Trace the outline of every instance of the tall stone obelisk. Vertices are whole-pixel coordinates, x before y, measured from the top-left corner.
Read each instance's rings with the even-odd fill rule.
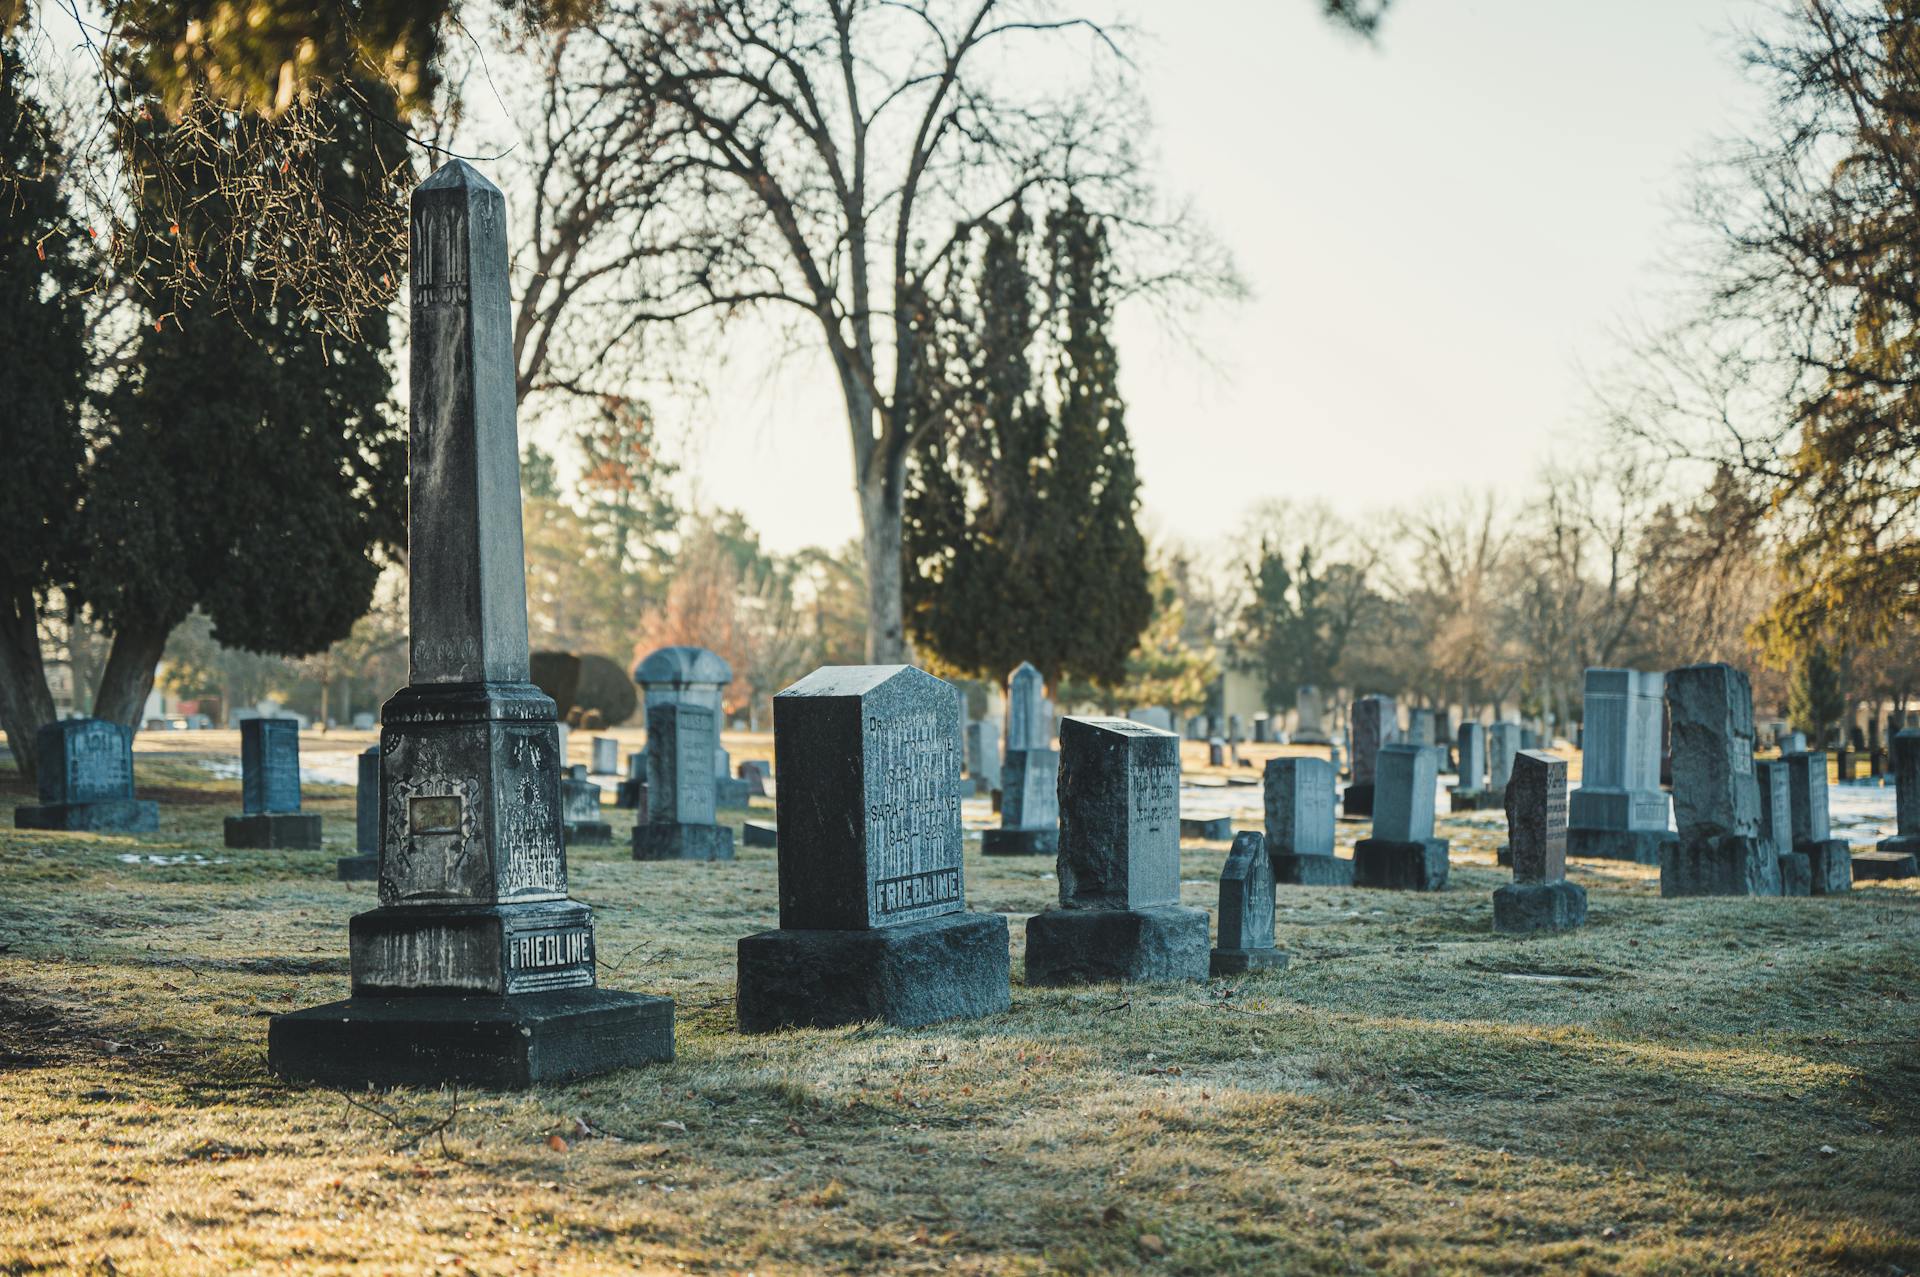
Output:
[[[410,681],[382,710],[379,907],[351,919],[351,998],[273,1019],[269,1036],[270,1065],[284,1077],[337,1084],[525,1086],[673,1058],[672,1000],[596,988],[592,911],[568,896],[561,793],[563,767],[553,701],[530,682],[504,199],[496,186],[456,159],[419,184],[412,198],[409,492]]]

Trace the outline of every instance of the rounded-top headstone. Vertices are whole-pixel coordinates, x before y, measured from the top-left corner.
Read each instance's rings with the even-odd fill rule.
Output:
[[[688,645],[678,645],[659,649],[649,654],[635,666],[633,680],[644,687],[657,685],[681,687],[703,685],[723,686],[732,681],[733,673],[729,664],[715,652],[705,648]]]

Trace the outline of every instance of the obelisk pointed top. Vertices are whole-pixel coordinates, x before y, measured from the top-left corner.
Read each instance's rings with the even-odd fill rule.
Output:
[[[438,168],[417,186],[418,191],[434,191],[446,189],[476,189],[484,192],[499,193],[498,188],[475,168],[462,159],[454,158]]]

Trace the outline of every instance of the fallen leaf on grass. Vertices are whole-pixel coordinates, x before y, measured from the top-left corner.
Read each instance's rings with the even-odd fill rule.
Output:
[[[1141,1234],[1138,1240],[1139,1249],[1151,1254],[1158,1255],[1165,1254],[1167,1249],[1165,1241],[1158,1235],[1151,1233]]]
[[[659,1128],[675,1131],[681,1133],[687,1133],[689,1128],[683,1123],[676,1120],[665,1120],[658,1123]]]
[[[569,1151],[569,1144],[563,1137],[557,1134],[548,1135],[546,1142],[548,1147],[553,1151],[563,1153]]]

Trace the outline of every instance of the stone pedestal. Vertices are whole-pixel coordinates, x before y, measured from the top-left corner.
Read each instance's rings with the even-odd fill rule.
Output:
[[[982,854],[997,856],[1032,855],[1053,855],[1058,853],[1060,832],[1057,827],[1048,829],[988,829],[981,832]]]
[[[1852,857],[1852,877],[1855,882],[1861,881],[1902,879],[1920,876],[1920,849],[1905,852],[1889,849],[1889,844],[1910,843],[1920,840],[1895,838],[1881,841],[1878,850],[1854,853]]]
[[[1201,981],[1208,978],[1210,943],[1207,912],[1177,905],[1140,909],[1054,908],[1029,918],[1026,931],[1026,985],[1040,987],[1113,982]]]
[[[1661,895],[1665,897],[1728,895],[1743,896],[1779,895],[1781,887],[1778,857],[1765,839],[1738,835],[1732,835],[1688,846],[1673,838],[1661,846]]]
[[[1564,879],[1549,882],[1515,882],[1503,885],[1494,891],[1494,931],[1505,934],[1522,934],[1544,930],[1567,930],[1583,925],[1587,915],[1587,898],[1583,888]]]
[[[1356,842],[1353,864],[1353,882],[1355,886],[1397,890],[1438,891],[1446,888],[1449,869],[1449,844],[1447,840],[1435,838],[1412,843],[1370,838]]]
[[[1009,1010],[1010,959],[1007,921],[999,914],[957,913],[886,927],[858,930],[773,930],[742,938],[737,945],[737,1022],[741,1032],[764,1032],[793,1027],[827,1027],[873,1020],[906,1027]]]
[[[1372,816],[1375,785],[1373,781],[1350,784],[1344,792],[1342,807],[1344,815],[1351,817]]]
[[[273,1018],[269,1029],[269,1067],[282,1078],[345,1088],[460,1085],[513,1090],[565,1081],[647,1063],[673,1060],[673,1002],[664,997],[587,988],[512,997],[487,996],[403,997],[359,996]]]
[[[1807,856],[1790,852],[1778,856],[1777,861],[1782,897],[1805,897],[1811,895],[1811,869]]]
[[[1471,812],[1487,809],[1497,809],[1500,805],[1499,800],[1487,791],[1476,791],[1457,789],[1449,790],[1450,810],[1454,813]]]
[[[1844,840],[1828,839],[1812,842],[1794,844],[1794,851],[1805,856],[1809,863],[1811,891],[1813,895],[1844,894],[1852,889],[1852,857],[1850,847]]]
[[[564,823],[565,838],[568,845],[607,845],[612,843],[612,829],[609,823],[602,821],[583,821]]]
[[[1618,860],[1651,865],[1661,864],[1661,847],[1672,838],[1672,831],[1663,829],[1645,830],[1569,827],[1566,853],[1572,857]]]
[[[1290,960],[1287,953],[1274,948],[1252,949],[1225,949],[1215,948],[1210,951],[1209,973],[1213,978],[1243,974],[1258,970],[1282,970]]]
[[[59,803],[20,806],[15,808],[15,827],[19,829],[135,833],[156,831],[158,827],[158,806],[156,800],[110,799],[93,802]]]
[[[713,824],[689,824],[649,821],[635,826],[632,843],[632,857],[636,860],[734,860],[734,837],[730,827]]]
[[[644,809],[646,805],[647,789],[645,780],[628,779],[617,782],[615,806],[622,809]]]
[[[1352,886],[1354,881],[1354,861],[1329,854],[1303,855],[1288,853],[1275,853],[1270,856],[1275,880],[1277,884],[1311,886]]]
[[[226,817],[224,821],[224,846],[234,849],[284,849],[317,850],[322,846],[321,819],[320,815],[297,812],[271,812]]]

